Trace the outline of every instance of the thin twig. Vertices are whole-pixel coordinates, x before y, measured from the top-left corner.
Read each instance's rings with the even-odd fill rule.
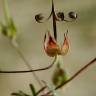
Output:
[[[49,69],[53,66],[55,62],[57,57],[55,57],[53,61],[49,66],[39,69],[30,70],[18,71],[1,71],[0,69],[0,73],[27,73],[34,72],[43,71]]]
[[[71,77],[65,82],[55,88],[54,90],[56,90],[62,87],[70,82],[74,79],[82,72],[95,62],[96,62],[96,58],[95,58],[92,60],[87,64],[80,69]],[[44,95],[40,95],[42,96],[46,96],[52,92],[53,91],[50,91],[48,92]]]
[[[36,96],[46,89],[48,87],[44,86],[46,87],[42,87],[36,94]]]

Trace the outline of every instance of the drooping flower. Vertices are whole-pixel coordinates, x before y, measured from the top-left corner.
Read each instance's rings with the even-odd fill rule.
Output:
[[[45,33],[44,42],[44,47],[45,51],[47,54],[47,55],[52,57],[58,55],[56,54],[60,54],[60,50],[59,46],[55,40],[51,35],[49,31],[48,34],[48,38],[46,38],[46,34]],[[48,39],[48,40],[47,41],[47,39]]]
[[[48,39],[45,33],[44,42],[44,49],[48,56],[53,57],[57,55],[63,55],[67,54],[69,47],[68,39],[67,34],[64,34],[64,41],[62,47],[61,45],[61,49],[59,46],[56,41],[51,35],[49,31],[48,32]]]

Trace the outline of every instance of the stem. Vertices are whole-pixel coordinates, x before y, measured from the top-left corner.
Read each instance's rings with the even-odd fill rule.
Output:
[[[87,64],[80,69],[72,76],[65,82],[55,88],[54,90],[56,90],[60,88],[69,83],[74,79],[82,72],[86,69],[91,65],[95,63],[93,62],[96,62],[96,58],[95,58],[92,60]],[[52,92],[53,91],[50,91],[48,92],[44,95],[41,96],[46,96]]]
[[[3,4],[3,7],[5,19],[7,24],[9,25],[10,21],[10,15],[9,11],[8,4],[7,0],[2,0]]]
[[[54,9],[54,5],[53,0],[52,1],[52,15],[53,23],[53,27],[54,37],[57,42],[57,31],[56,22],[56,18]]]
[[[68,79],[70,80],[68,80],[61,85],[55,88],[56,89],[60,88],[64,85],[68,83],[74,79],[82,72],[86,69],[91,65],[95,63],[93,62],[96,62],[96,58],[95,58],[92,60],[87,64],[76,72],[73,76]]]
[[[47,86],[43,87],[36,93],[36,96],[38,96],[38,94],[39,94],[47,88]]]
[[[38,71],[36,72],[41,71],[43,71],[49,69],[53,66],[57,59],[57,58],[56,56],[52,63],[48,66],[44,68],[31,70],[18,71],[1,71],[0,69],[0,73],[25,73],[34,72]]]

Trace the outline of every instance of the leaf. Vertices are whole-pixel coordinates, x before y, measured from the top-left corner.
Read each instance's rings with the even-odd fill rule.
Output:
[[[19,91],[19,93],[23,96],[31,96],[27,94],[22,91]]]
[[[7,24],[9,25],[5,25],[1,23],[0,26],[0,30],[3,35],[11,39],[16,39],[16,35],[17,31],[14,23],[11,17],[10,19],[10,23]]]
[[[11,17],[10,20],[10,22],[8,26],[8,31],[10,39],[11,38],[16,38],[16,36],[17,30],[13,21]]]
[[[31,96],[27,94],[22,91],[17,92],[19,93],[15,93],[15,92],[10,95],[17,96]]]
[[[36,92],[35,88],[33,84],[31,84],[29,85],[32,93],[32,96],[36,96]]]
[[[17,93],[13,93],[10,95],[15,96],[23,96],[21,94]]]
[[[14,92],[10,95],[15,96],[31,96],[31,95],[27,94],[24,92],[20,90],[19,92]],[[29,85],[32,93],[32,95],[33,96],[36,96],[36,91],[33,85],[34,84],[31,84]]]

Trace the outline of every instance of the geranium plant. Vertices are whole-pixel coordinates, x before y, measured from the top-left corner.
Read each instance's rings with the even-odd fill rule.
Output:
[[[52,1],[52,10],[50,12],[49,16],[45,19],[44,20],[44,16],[40,13],[34,16],[34,18],[37,23],[40,23],[47,22],[52,16],[53,32],[49,31],[51,30],[47,30],[46,32],[44,37],[43,35],[44,41],[42,44],[44,47],[44,51],[49,58],[54,58],[53,62],[47,66],[43,68],[41,68],[35,69],[31,67],[29,62],[25,57],[21,51],[18,44],[16,36],[17,30],[15,23],[9,12],[8,7],[7,0],[1,0],[3,1],[3,5],[4,13],[6,24],[3,24],[3,22],[0,22],[0,31],[2,35],[6,36],[6,37],[10,42],[11,45],[16,51],[19,55],[22,60],[23,60],[25,64],[29,69],[30,70],[19,70],[21,71],[16,70],[10,71],[4,70],[0,70],[0,73],[4,73],[7,74],[11,73],[13,74],[18,73],[18,74],[22,73],[26,73],[31,72],[34,76],[34,77],[40,85],[41,87],[41,89],[39,90],[36,89],[35,84],[29,84],[30,89],[32,94],[28,94],[25,92],[21,91],[21,90],[16,92],[12,92],[11,96],[57,96],[57,94],[58,94],[56,90],[60,89],[70,82],[75,78],[82,72],[91,65],[94,64],[96,64],[96,57],[92,58],[94,59],[92,60],[87,61],[90,62],[84,66],[77,71],[73,76],[69,77],[68,78],[67,73],[64,68],[61,67],[61,63],[59,58],[57,58],[61,56],[64,57],[68,53],[70,48],[70,44],[69,39],[70,39],[68,35],[70,32],[69,33],[68,28],[64,33],[64,37],[62,45],[59,46],[58,41],[57,43],[58,39],[57,26],[57,22],[72,22],[76,20],[78,16],[76,15],[78,14],[73,11],[69,12],[68,15],[70,19],[66,19],[64,12],[55,12],[54,4],[53,0]],[[43,80],[41,81],[37,75],[36,76],[35,72],[40,72],[46,70],[46,71],[51,68],[55,66],[54,65],[55,63],[56,67],[53,71],[53,75],[49,78],[51,79],[53,84],[51,88],[48,84],[47,84],[45,80]],[[56,87],[53,87],[54,86]]]

